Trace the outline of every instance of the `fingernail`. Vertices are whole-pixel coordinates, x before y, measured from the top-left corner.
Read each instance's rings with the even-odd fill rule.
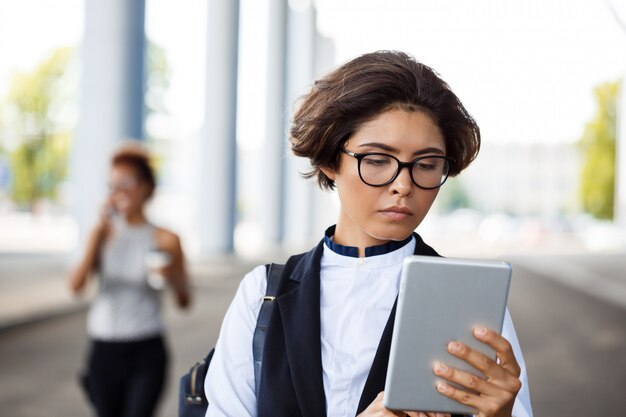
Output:
[[[477,327],[475,330],[475,335],[480,336],[485,336],[487,333],[487,329],[483,327]]]
[[[445,393],[447,391],[447,387],[444,383],[440,382],[438,382],[436,387],[439,392]]]
[[[437,372],[442,374],[444,373],[449,369],[443,364],[438,362],[436,365],[435,369]]]
[[[448,345],[448,350],[451,352],[460,352],[461,348],[461,344],[457,342],[450,342]]]

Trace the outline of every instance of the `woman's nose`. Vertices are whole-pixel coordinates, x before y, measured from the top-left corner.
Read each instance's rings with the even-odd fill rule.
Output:
[[[411,193],[413,186],[413,182],[410,173],[410,167],[402,167],[398,175],[390,185],[390,191],[395,194],[408,195]]]

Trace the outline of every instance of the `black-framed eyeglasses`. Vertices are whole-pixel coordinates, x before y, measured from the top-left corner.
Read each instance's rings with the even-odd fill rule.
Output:
[[[342,152],[357,159],[358,163],[358,170],[360,178],[365,184],[376,187],[386,186],[394,181],[398,176],[403,168],[409,168],[410,175],[413,182],[417,187],[428,190],[439,188],[447,180],[451,164],[454,160],[445,156],[433,155],[419,157],[410,162],[402,162],[395,157],[384,153],[355,153],[342,149]]]

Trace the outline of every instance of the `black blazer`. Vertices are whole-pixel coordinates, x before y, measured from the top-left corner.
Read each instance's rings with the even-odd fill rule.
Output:
[[[315,248],[306,253],[293,256],[288,260],[279,284],[276,309],[274,308],[266,336],[260,387],[257,396],[258,417],[319,417],[326,416],[326,402],[323,385],[320,332],[320,264],[324,243],[323,239]],[[366,409],[379,393],[384,390],[391,339],[397,301],[396,299],[378,346],[358,407],[357,415]],[[436,251],[424,243],[420,236],[414,233],[416,244],[414,255],[439,256]]]

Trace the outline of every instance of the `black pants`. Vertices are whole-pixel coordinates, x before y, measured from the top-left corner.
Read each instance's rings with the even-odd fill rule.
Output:
[[[154,412],[165,381],[167,362],[167,354],[162,336],[146,340],[130,342],[114,342],[92,341],[88,364],[87,384],[90,397],[99,417],[151,417]]]

